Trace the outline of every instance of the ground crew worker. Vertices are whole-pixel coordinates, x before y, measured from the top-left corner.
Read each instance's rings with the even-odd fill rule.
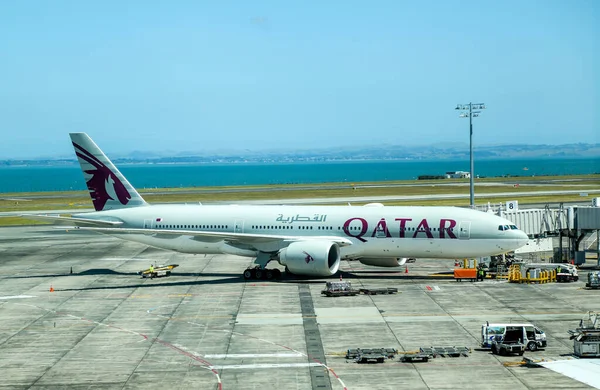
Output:
[[[560,273],[561,273],[562,269],[560,265],[557,267],[557,274]]]
[[[154,267],[152,263],[149,269],[150,273],[151,280],[153,278],[154,274]]]
[[[477,280],[483,281],[484,279],[484,272],[483,268],[479,268],[478,271]]]

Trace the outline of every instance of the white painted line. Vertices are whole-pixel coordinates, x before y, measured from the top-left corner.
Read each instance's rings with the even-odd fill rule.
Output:
[[[236,365],[218,365],[210,366],[211,369],[215,369],[219,370],[224,369],[263,369],[286,368],[297,368],[314,367],[323,366],[322,364],[313,362],[314,363],[300,363],[278,364],[258,364]]]
[[[436,291],[440,291],[441,290],[439,286],[433,286],[433,289]]]
[[[297,353],[272,353],[270,354],[209,354],[203,355],[204,358],[209,359],[225,359],[232,358],[230,359],[237,358],[290,358],[305,357],[304,355]]]
[[[30,298],[36,297],[37,296],[23,295],[18,295],[16,296],[8,296],[0,297],[0,300],[19,299]]]

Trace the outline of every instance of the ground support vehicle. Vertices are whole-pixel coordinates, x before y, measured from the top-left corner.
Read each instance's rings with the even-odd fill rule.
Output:
[[[384,354],[378,353],[362,353],[357,356],[354,360],[357,363],[384,363],[385,359],[388,357]]]
[[[352,288],[351,283],[347,282],[339,281],[341,282],[326,282],[326,288],[320,293],[329,297],[350,296],[354,296],[360,293],[360,290]]]
[[[584,318],[580,322],[580,326],[574,330],[569,330],[570,337],[574,342],[574,355],[578,357],[600,357],[600,313],[588,312]]]
[[[525,350],[525,345],[522,340],[522,329],[519,329],[519,327],[515,327],[515,328],[507,330],[503,337],[499,336],[494,337],[492,341],[491,350],[493,354],[503,355],[514,354],[523,355]]]
[[[435,347],[433,346],[431,347],[422,347],[418,350],[420,354],[427,354],[434,358],[438,357],[458,357],[463,356],[468,357],[470,350],[468,347],[444,346],[439,346]]]
[[[453,272],[453,276],[456,281],[469,280],[473,282],[477,280],[477,269],[475,268],[455,268]]]
[[[359,348],[354,349],[348,349],[346,355],[345,359],[351,359],[356,360],[360,356],[375,356],[381,355],[385,358],[392,358],[398,354],[398,350],[393,348],[365,348],[363,349]]]
[[[145,269],[138,272],[138,274],[142,276],[142,278],[148,278],[167,277],[171,275],[171,270],[179,266],[178,264],[173,264],[171,265],[163,265],[152,268]]]
[[[530,323],[487,323],[482,325],[482,331],[481,329],[482,338],[481,347],[486,348],[491,348],[493,341],[493,339],[498,337],[503,338],[507,330],[519,328],[520,333],[520,337],[523,343],[529,351],[534,351],[547,346],[547,339],[544,331]]]
[[[592,271],[588,273],[587,278],[586,288],[593,289],[595,289],[600,288],[600,271]]]
[[[398,288],[363,288],[359,289],[360,293],[367,295],[388,294],[394,294],[398,292]]]
[[[578,276],[573,274],[569,272],[561,272],[556,274],[556,281],[560,283],[573,282],[577,281],[578,280]]]

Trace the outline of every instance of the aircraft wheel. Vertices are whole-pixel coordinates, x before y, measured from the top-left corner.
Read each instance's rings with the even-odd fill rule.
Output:
[[[267,269],[265,273],[266,279],[268,280],[272,280],[274,278],[274,274],[273,270]]]
[[[281,271],[278,269],[273,269],[274,278],[277,279],[279,279],[281,276]]]
[[[249,280],[253,278],[253,275],[252,270],[248,269],[244,271],[243,274],[244,279]]]
[[[264,271],[260,269],[255,269],[254,272],[254,278],[257,279],[262,279],[264,276]]]

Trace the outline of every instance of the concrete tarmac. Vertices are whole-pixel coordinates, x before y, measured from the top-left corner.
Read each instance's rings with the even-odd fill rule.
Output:
[[[453,261],[421,260],[400,269],[371,268],[356,262],[342,262],[342,276],[356,287],[398,287],[399,294],[329,298],[319,294],[326,280],[245,281],[240,275],[252,259],[231,256],[189,255],[168,252],[104,236],[39,227],[0,228],[0,387],[13,389],[38,388],[135,389],[139,388],[256,389],[272,388],[299,389],[545,389],[554,388],[585,389],[589,386],[544,368],[534,369],[511,365],[522,360],[519,356],[497,356],[478,348],[483,322],[532,322],[547,332],[549,346],[544,350],[524,354],[535,359],[564,359],[573,349],[567,330],[575,328],[587,310],[600,311],[600,291],[583,289],[583,282],[567,284],[521,285],[489,280],[475,283],[432,277],[435,272],[452,270]],[[433,359],[426,363],[400,363],[396,357],[381,364],[358,364],[343,358],[347,348],[396,348],[404,352],[437,345],[467,346],[474,349],[469,357]],[[179,264],[170,278],[143,279],[135,273],[154,264]]]

